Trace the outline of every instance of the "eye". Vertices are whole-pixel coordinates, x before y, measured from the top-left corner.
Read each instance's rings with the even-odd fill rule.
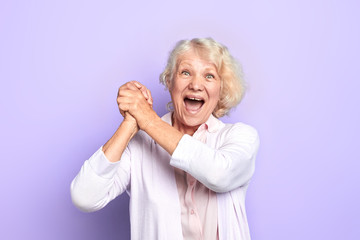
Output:
[[[181,72],[181,74],[186,76],[190,76],[190,73],[188,71],[184,70]]]
[[[208,79],[214,79],[216,77],[212,74],[207,74],[206,77]]]

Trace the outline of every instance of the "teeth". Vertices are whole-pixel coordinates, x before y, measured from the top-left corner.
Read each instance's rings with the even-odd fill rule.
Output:
[[[198,101],[203,101],[201,99],[195,98],[189,98],[187,99]]]

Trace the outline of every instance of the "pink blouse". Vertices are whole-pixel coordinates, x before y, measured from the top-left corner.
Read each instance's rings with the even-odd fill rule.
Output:
[[[216,240],[218,239],[217,220],[217,200],[216,193],[211,190],[198,181],[188,173],[175,167],[175,174],[181,209],[181,221],[183,236],[184,240],[191,239],[197,239]],[[206,143],[206,136],[209,126],[212,128],[217,128],[217,123],[210,118],[206,123],[202,124],[194,134],[193,137],[201,142]]]

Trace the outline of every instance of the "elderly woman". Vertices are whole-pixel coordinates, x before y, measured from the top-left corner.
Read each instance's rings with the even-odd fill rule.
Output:
[[[247,188],[254,171],[254,163],[259,144],[257,130],[243,123],[225,124],[218,119],[239,103],[244,93],[244,88],[239,67],[226,48],[211,38],[180,41],[170,54],[166,68],[159,79],[169,90],[172,101],[172,111],[160,118],[152,108],[152,98],[148,89],[137,81],[128,82],[119,88],[117,100],[119,109],[124,118],[118,129],[110,139],[84,163],[80,171],[71,184],[71,195],[74,204],[83,211],[97,211],[126,190],[130,196],[131,239],[250,239],[245,209],[245,197]]]

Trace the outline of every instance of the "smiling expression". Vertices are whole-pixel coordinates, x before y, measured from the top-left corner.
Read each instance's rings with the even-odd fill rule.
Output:
[[[220,98],[221,81],[215,65],[211,62],[201,57],[198,53],[193,50],[190,50],[179,57],[177,64],[176,72],[174,74],[173,80],[169,87],[172,100],[174,106],[173,125],[179,130],[184,133],[192,135],[200,125],[207,121],[217,105]]]

